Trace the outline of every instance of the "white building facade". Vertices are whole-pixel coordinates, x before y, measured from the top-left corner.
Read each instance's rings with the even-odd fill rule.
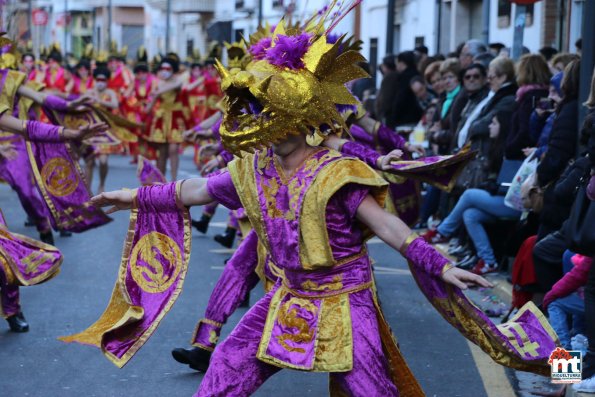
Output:
[[[45,10],[50,17],[46,26],[34,26],[32,34],[36,46],[58,41],[65,50],[79,54],[86,43],[91,42],[99,49],[107,49],[109,38],[116,41],[120,47],[128,45],[130,57],[134,57],[137,48],[142,44],[146,47],[150,56],[170,50],[177,52],[183,60],[196,48],[204,55],[210,40],[231,41],[246,37],[257,29],[259,14],[264,22],[276,24],[285,13],[295,20],[302,20],[327,4],[326,0],[168,0],[35,0],[32,8]],[[363,41],[363,53],[375,67],[386,53],[395,54],[422,44],[428,47],[430,54],[440,53],[445,54],[455,50],[459,44],[471,38],[481,39],[487,37],[487,42],[499,42],[508,47],[512,45],[516,7],[507,0],[394,0],[394,26],[387,30],[389,0],[364,0],[358,9],[345,18],[335,31],[355,35]],[[534,52],[546,45],[565,51],[575,52],[574,43],[580,36],[584,0],[542,0],[529,7],[523,43],[530,50]],[[17,38],[26,28],[26,1],[13,0],[13,4],[21,10],[20,21],[15,29]],[[66,31],[62,21],[66,5],[70,16]],[[168,2],[170,8],[169,43],[166,43]],[[387,34],[392,34],[393,48],[387,48]],[[489,9],[487,26],[483,22]],[[108,10],[111,3],[111,26]]]

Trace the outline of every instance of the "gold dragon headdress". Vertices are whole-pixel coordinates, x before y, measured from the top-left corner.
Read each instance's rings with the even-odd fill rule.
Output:
[[[232,153],[239,154],[243,151],[252,151],[284,140],[291,134],[323,135],[330,132],[348,129],[341,114],[341,106],[355,106],[358,102],[345,85],[349,81],[370,76],[356,64],[366,59],[356,50],[358,43],[352,43],[344,37],[333,37],[330,32],[346,14],[362,1],[355,0],[340,8],[335,0],[330,5],[301,25],[287,23],[283,19],[271,33],[267,27],[261,28],[250,37],[249,58],[244,70],[236,68],[227,69],[217,60],[216,67],[222,79],[221,86],[224,93],[224,116],[220,131],[223,145]]]
[[[248,61],[246,57],[247,53],[246,45],[243,39],[242,41],[230,43],[224,42],[225,47],[227,52],[228,66],[229,69],[238,68],[243,69],[247,61]]]
[[[16,46],[14,42],[5,36],[6,32],[0,32],[0,69],[16,69],[17,65],[17,62],[19,58],[18,54],[16,50]]]

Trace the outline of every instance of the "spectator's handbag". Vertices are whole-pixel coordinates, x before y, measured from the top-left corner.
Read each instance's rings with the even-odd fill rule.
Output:
[[[528,157],[519,165],[519,161],[514,161],[514,163],[510,163],[510,168],[514,176],[507,181],[511,183],[506,193],[504,201],[505,205],[519,211],[524,211],[525,209],[523,197],[521,190],[522,185],[530,176],[534,174],[538,164],[538,159],[532,155]],[[503,167],[507,166],[507,161],[506,158]],[[516,165],[516,172],[512,171]],[[541,191],[541,197],[543,200],[543,194]],[[536,189],[534,193],[539,193]],[[508,182],[503,180],[502,182]]]
[[[480,155],[469,162],[457,179],[454,190],[455,194],[462,194],[467,189],[479,187],[481,183],[485,181],[488,175],[488,157]]]
[[[539,187],[537,183],[537,174],[538,173],[534,172],[522,183],[520,193],[521,191],[521,202],[523,209],[521,210],[530,210],[536,213],[540,213],[543,208],[544,194],[545,191],[549,185],[543,188]]]
[[[595,255],[595,203],[587,197],[585,184],[583,183],[578,192],[568,220],[565,222],[565,234],[568,246],[571,251],[587,256],[591,257]]]

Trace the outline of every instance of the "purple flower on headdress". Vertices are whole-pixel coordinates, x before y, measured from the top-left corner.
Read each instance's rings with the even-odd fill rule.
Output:
[[[326,40],[328,44],[334,44],[344,35],[340,34],[330,33],[326,35],[327,39],[328,40]],[[338,49],[338,55],[342,54],[344,50],[344,46],[342,42]]]
[[[249,51],[252,56],[254,60],[261,60],[265,58],[267,48],[270,48],[272,41],[272,37],[264,37],[256,43],[249,48]]]
[[[265,58],[270,64],[282,67],[287,67],[291,69],[300,69],[304,67],[302,59],[310,47],[310,41],[311,35],[308,33],[302,33],[298,35],[292,36],[278,35],[275,40],[275,46],[267,49]]]
[[[6,54],[6,53],[10,52],[11,48],[12,48],[12,44],[8,44],[6,45],[1,47],[0,50],[0,55]]]
[[[249,107],[251,114],[255,115],[259,115],[263,111],[263,107],[259,102],[255,101],[250,101],[249,103]]]
[[[328,44],[334,44],[338,41],[341,36],[340,34],[332,33],[331,33],[327,35],[326,40]]]

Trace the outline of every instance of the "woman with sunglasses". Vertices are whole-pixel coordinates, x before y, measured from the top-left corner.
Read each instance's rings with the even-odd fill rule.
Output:
[[[157,144],[158,156],[157,165],[160,171],[165,175],[168,157],[171,165],[171,179],[176,181],[179,164],[179,146],[184,141],[183,133],[192,126],[191,113],[187,91],[182,88],[182,81],[177,75],[179,68],[179,61],[177,55],[172,53],[161,60],[157,74],[159,81],[155,92],[147,107],[147,114],[149,114],[147,141]]]

